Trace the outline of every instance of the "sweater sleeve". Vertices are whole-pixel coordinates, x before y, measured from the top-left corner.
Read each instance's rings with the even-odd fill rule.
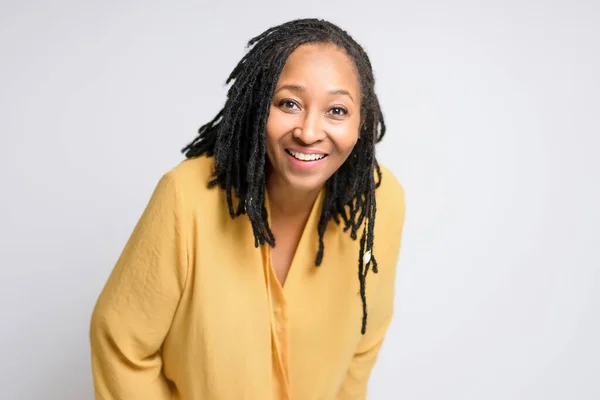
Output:
[[[174,179],[168,172],[159,181],[142,215],[128,241],[96,303],[92,316],[90,330],[92,369],[96,398],[104,400],[121,399],[165,400],[170,398],[168,383],[162,372],[161,346],[170,326],[184,287],[187,268],[187,257],[184,235],[181,198]]]
[[[387,186],[381,197],[377,199],[378,207],[381,212],[377,214],[377,224],[382,224],[381,229],[376,230],[379,235],[375,237],[374,254],[377,258],[379,270],[376,290],[372,291],[367,298],[369,310],[367,325],[367,330],[356,349],[345,378],[338,394],[337,400],[363,400],[367,398],[367,386],[370,375],[377,358],[393,315],[396,268],[399,256],[405,213],[404,192],[402,187],[389,172],[385,177]]]

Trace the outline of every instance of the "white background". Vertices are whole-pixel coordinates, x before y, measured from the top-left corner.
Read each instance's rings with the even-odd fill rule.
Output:
[[[380,161],[395,173],[406,190],[407,214],[397,282],[396,315],[370,383],[370,399],[448,400],[565,399],[600,399],[600,163],[597,159],[600,145],[600,3],[593,1],[322,1],[140,2],[128,1],[85,2],[2,1],[0,11],[0,351],[1,399],[91,399],[93,395],[88,342],[89,319],[96,299],[160,176],[183,158],[179,151],[224,104],[226,77],[243,54],[246,41],[271,26],[299,17],[323,17],[348,30],[367,50],[374,66],[378,92],[390,130],[378,151]]]

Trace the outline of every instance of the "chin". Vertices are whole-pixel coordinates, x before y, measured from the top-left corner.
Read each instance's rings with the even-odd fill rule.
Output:
[[[319,191],[325,184],[327,180],[320,176],[288,176],[286,179],[290,187],[299,192],[310,192]]]

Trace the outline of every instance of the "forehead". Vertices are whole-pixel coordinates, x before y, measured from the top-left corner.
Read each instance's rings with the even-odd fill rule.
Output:
[[[278,82],[278,86],[291,83],[304,85],[311,89],[311,86],[317,86],[313,89],[321,88],[325,90],[335,87],[337,89],[344,89],[358,93],[359,87],[356,69],[352,60],[343,49],[331,44],[305,44],[300,46],[292,52],[288,58],[279,78]]]

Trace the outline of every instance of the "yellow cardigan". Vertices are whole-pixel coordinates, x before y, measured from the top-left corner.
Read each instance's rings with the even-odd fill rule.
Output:
[[[254,247],[253,233],[247,216],[230,219],[223,189],[206,187],[213,167],[212,158],[200,157],[182,162],[162,177],[99,297],[92,316],[90,332],[95,399],[154,400],[178,399],[189,400],[270,400],[365,399],[368,379],[392,317],[395,273],[404,221],[404,196],[402,187],[388,170],[382,167],[382,185],[376,191],[378,209],[373,253],[377,257],[380,273],[367,275],[368,321],[366,335],[360,333],[362,313],[358,276],[359,243],[332,220],[326,229],[324,260],[319,268],[314,265],[319,240],[317,229],[324,191],[319,195],[301,238],[284,286],[280,285],[271,266],[268,246]]]

